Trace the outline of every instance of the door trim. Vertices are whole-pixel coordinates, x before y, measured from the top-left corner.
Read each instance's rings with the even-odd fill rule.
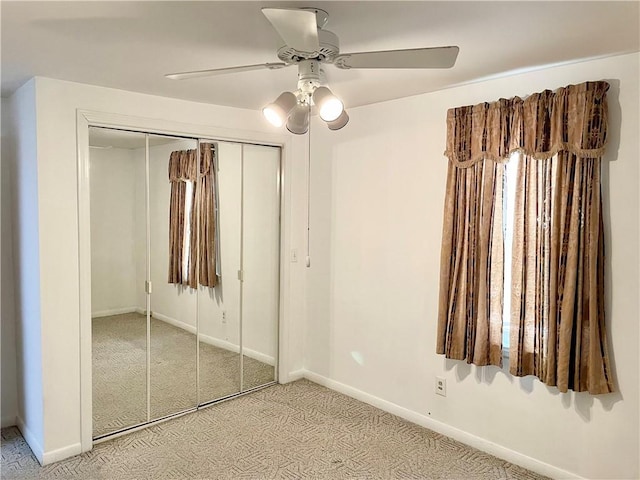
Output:
[[[289,250],[291,239],[291,187],[288,172],[293,160],[293,136],[183,123],[168,120],[139,117],[105,112],[77,109],[76,116],[77,149],[78,241],[78,258],[80,339],[80,432],[82,453],[91,450],[93,446],[92,417],[92,374],[91,275],[90,208],[89,144],[89,126],[129,130],[144,133],[232,142],[280,147],[281,157],[280,181],[282,186],[280,193],[280,214],[283,219],[280,224],[280,306],[279,310],[277,376],[281,383],[287,383],[291,369],[288,339],[292,321],[288,304],[290,297],[290,263],[283,261],[288,257],[282,253]]]

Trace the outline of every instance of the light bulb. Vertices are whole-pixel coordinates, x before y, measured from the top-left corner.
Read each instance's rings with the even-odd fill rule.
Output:
[[[342,103],[337,97],[333,97],[326,100],[321,107],[319,112],[320,116],[324,121],[329,122],[336,120],[342,113],[344,108]]]
[[[276,100],[276,101],[264,107],[262,111],[264,116],[270,123],[276,127],[280,127],[284,124],[293,108],[297,105],[297,97],[291,92],[283,92]]]
[[[271,104],[263,108],[262,112],[265,117],[269,123],[276,127],[281,127],[284,122],[280,114],[273,108]]]
[[[320,116],[324,121],[329,122],[336,120],[341,114],[344,108],[343,103],[326,87],[318,87],[313,94],[313,102],[318,107]]]

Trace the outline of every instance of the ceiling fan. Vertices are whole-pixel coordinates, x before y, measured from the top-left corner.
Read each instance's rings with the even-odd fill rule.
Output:
[[[332,64],[339,69],[398,69],[449,68],[454,65],[459,51],[457,46],[364,52],[340,54],[338,36],[324,28],[330,16],[325,10],[310,7],[298,9],[265,8],[261,10],[285,43],[278,49],[277,55],[281,62],[249,65],[167,74],[167,78],[179,80],[264,69],[273,70],[298,65],[298,79],[297,90],[293,92],[283,92],[275,101],[264,108],[263,112],[268,121],[278,127],[286,122],[288,130],[296,134],[304,134],[308,129],[310,109],[315,105],[320,116],[333,131],[345,126],[349,119],[342,102],[326,86],[323,64]]]

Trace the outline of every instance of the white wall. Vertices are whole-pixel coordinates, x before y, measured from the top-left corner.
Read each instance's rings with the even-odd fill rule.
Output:
[[[0,302],[1,372],[0,400],[1,414],[1,427],[15,425],[18,412],[17,395],[16,360],[15,309],[13,273],[14,272],[12,226],[12,197],[13,193],[12,182],[12,162],[10,158],[13,154],[12,138],[2,129],[2,160],[0,172],[1,178],[1,213],[1,237],[0,242],[1,264]],[[8,101],[2,98],[2,124],[7,125],[11,122]]]
[[[3,124],[2,147],[3,174],[8,173],[3,186],[9,183],[12,187],[9,192],[10,202],[5,205],[6,194],[3,189],[2,219],[3,247],[7,244],[12,250],[3,250],[2,255],[3,290],[2,295],[3,355],[11,353],[11,347],[6,348],[7,342],[11,342],[12,318],[15,314],[17,399],[17,423],[36,456],[41,461],[45,442],[44,433],[44,381],[42,345],[41,304],[42,293],[41,284],[42,274],[39,251],[40,220],[40,204],[48,199],[39,189],[38,152],[42,151],[37,138],[37,111],[36,82],[32,80],[23,85],[3,106],[8,110]],[[13,260],[13,272],[8,272],[11,262],[4,263],[9,253]],[[11,240],[7,241],[5,230],[10,221]],[[12,377],[9,366],[8,381]],[[3,392],[3,417],[5,396]],[[13,277],[6,280],[7,273]],[[5,373],[3,356],[3,377]],[[9,392],[9,406],[12,397]],[[5,291],[7,284],[11,286]]]
[[[21,168],[17,176],[21,183],[30,186],[29,202],[15,204],[19,232],[29,233],[15,238],[16,254],[20,259],[16,268],[20,276],[23,310],[18,314],[22,324],[33,325],[34,340],[42,338],[41,363],[38,347],[29,352],[28,361],[42,367],[41,377],[35,366],[33,380],[42,390],[32,398],[40,402],[40,418],[33,418],[33,425],[39,429],[35,437],[42,440],[43,460],[49,462],[77,453],[80,449],[81,431],[86,432],[80,421],[80,320],[78,310],[80,290],[78,271],[78,231],[76,117],[77,109],[114,113],[150,119],[164,119],[199,128],[196,134],[213,131],[235,138],[254,134],[263,138],[281,138],[284,132],[267,127],[259,112],[190,102],[37,77],[27,88],[32,103],[30,123],[21,130],[30,135],[29,140],[18,144],[26,150],[18,152]],[[291,204],[292,194],[299,194],[298,180],[304,176],[303,162],[293,162],[295,155],[304,151],[300,139],[293,139],[291,145],[287,198],[287,209],[284,213],[286,232],[299,232],[301,210]],[[290,295],[282,309],[286,318],[300,319],[303,308],[302,266],[298,264],[285,267],[283,278]],[[292,371],[302,368],[301,339],[302,327],[299,322],[288,322],[284,335],[290,338],[284,364]],[[285,250],[301,242],[302,234],[295,233],[283,239]],[[37,110],[37,162],[33,113]],[[23,96],[18,92],[11,100],[18,103]],[[34,203],[36,180],[38,204]],[[29,332],[18,333],[27,340]]]
[[[111,315],[134,310],[138,306],[136,292],[140,290],[144,291],[144,283],[137,282],[136,236],[138,232],[135,206],[137,183],[136,174],[140,169],[136,168],[136,163],[141,163],[144,168],[144,154],[140,157],[135,150],[123,148],[90,149],[90,197],[91,219],[91,295],[92,317]]]
[[[310,377],[422,423],[549,474],[561,475],[571,473],[590,478],[639,478],[639,357],[638,352],[639,234],[638,53],[512,76],[350,110],[351,121],[342,131],[330,132],[316,120],[313,125],[312,144],[311,266],[307,278],[306,366]],[[600,78],[610,82],[610,141],[603,165],[603,196],[606,226],[607,272],[607,316],[617,393],[599,396],[572,393],[562,394],[530,377],[518,379],[495,367],[476,368],[435,354],[442,217],[447,161],[444,156],[447,108],[527,94]],[[443,376],[447,381],[447,398],[434,395],[434,377]]]

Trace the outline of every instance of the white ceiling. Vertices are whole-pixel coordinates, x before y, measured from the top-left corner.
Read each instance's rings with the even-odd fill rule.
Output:
[[[163,78],[164,73],[279,61],[275,52],[281,41],[259,9],[264,6],[290,7],[315,6],[328,11],[331,19],[325,28],[339,35],[342,53],[433,46],[459,45],[458,63],[450,70],[342,70],[326,66],[329,87],[351,107],[432,91],[514,71],[640,50],[639,21],[639,2],[548,2],[398,2],[337,2],[191,2],[147,1],[31,2],[2,0],[1,4],[2,96],[7,96],[32,76],[36,75],[202,102],[256,109],[271,101],[282,91],[296,89],[296,69],[253,71],[203,79],[174,81]]]

